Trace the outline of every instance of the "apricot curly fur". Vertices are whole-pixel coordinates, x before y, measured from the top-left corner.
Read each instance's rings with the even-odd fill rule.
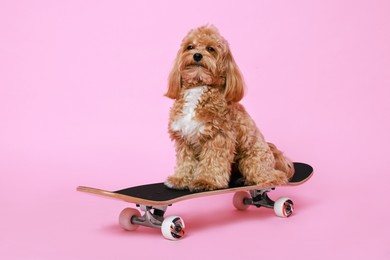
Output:
[[[280,185],[286,183],[293,174],[294,170],[292,162],[287,158],[272,143],[267,143],[254,122],[239,101],[244,97],[244,81],[236,63],[233,58],[227,41],[222,37],[214,26],[203,26],[190,31],[183,40],[170,75],[166,96],[175,100],[170,112],[169,133],[176,146],[176,165],[174,173],[166,179],[166,186],[177,189],[189,189],[195,191],[220,189],[228,187],[233,162],[237,165],[247,185],[263,184],[272,185]]]

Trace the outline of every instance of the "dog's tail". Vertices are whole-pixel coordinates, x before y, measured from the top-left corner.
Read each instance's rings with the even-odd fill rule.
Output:
[[[268,143],[268,145],[270,148],[274,156],[275,160],[275,169],[282,171],[286,173],[288,179],[292,179],[291,178],[294,174],[294,166],[291,160],[284,156],[282,152],[273,144],[272,143]]]

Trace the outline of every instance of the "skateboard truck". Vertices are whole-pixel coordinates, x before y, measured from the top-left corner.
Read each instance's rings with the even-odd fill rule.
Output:
[[[151,206],[141,205],[137,204],[137,207],[139,207],[141,211],[145,212],[143,216],[137,217],[139,216],[133,216],[131,220],[133,224],[145,226],[160,229],[164,220],[164,215],[167,209],[167,206]]]
[[[166,211],[168,206],[150,206],[139,204],[135,205],[141,209],[145,213],[141,216],[139,211],[135,209],[129,208],[124,209],[120,214],[119,219],[120,226],[126,230],[135,230],[140,226],[144,226],[153,228],[160,229],[164,237],[170,240],[177,240],[183,237],[185,232],[185,225],[183,219],[177,216],[173,216],[165,218],[164,219],[164,215]]]
[[[251,205],[253,205],[259,208],[261,207],[272,208],[274,207],[275,202],[269,198],[268,194],[266,194],[270,191],[276,189],[274,188],[270,189],[262,190],[253,190],[249,191],[250,194],[252,198],[248,199],[244,199],[244,204]]]
[[[242,191],[236,192],[233,198],[233,205],[239,210],[246,210],[250,205],[258,207],[256,208],[264,207],[274,209],[275,215],[282,217],[289,217],[293,212],[293,203],[291,199],[282,197],[274,201],[270,199],[267,193],[276,189],[274,188],[267,189],[262,189],[250,190],[248,195],[248,192]]]

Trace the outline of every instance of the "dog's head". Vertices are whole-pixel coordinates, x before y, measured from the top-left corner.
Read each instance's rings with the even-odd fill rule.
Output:
[[[219,33],[217,29],[213,26],[203,26],[190,31],[187,36],[183,39],[181,46],[179,50],[172,70],[169,76],[169,84],[166,96],[173,99],[177,98],[181,89],[183,86],[190,87],[206,85],[209,86],[223,87],[225,92],[225,97],[227,101],[237,102],[241,100],[244,94],[244,81],[230,51],[228,43]]]

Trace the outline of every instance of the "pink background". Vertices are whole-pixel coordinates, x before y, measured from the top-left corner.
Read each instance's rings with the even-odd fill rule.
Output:
[[[24,1],[2,0],[0,4],[0,259],[124,259],[160,257],[164,259],[183,256],[187,259],[229,259],[255,256],[264,259],[390,259],[389,157],[390,105],[390,1],[242,1],[238,4],[232,1],[92,1],[82,0],[60,1]],[[182,216],[187,223],[187,237],[180,242],[165,241],[157,230],[142,228],[132,233],[122,231],[117,224],[117,216],[127,203],[75,192],[78,185],[115,189],[146,183],[163,181],[172,171],[174,164],[174,149],[167,133],[168,114],[172,101],[164,97],[168,75],[181,40],[190,29],[208,23],[215,24],[230,43],[234,56],[244,75],[249,90],[243,102],[268,140],[274,142],[294,160],[307,162],[315,166],[315,176],[303,186],[277,189],[271,197],[288,196],[294,200],[296,207],[295,215],[288,219],[276,218],[270,210],[252,208],[245,212],[236,212],[231,203],[231,194],[187,201],[173,205],[166,214]]]

